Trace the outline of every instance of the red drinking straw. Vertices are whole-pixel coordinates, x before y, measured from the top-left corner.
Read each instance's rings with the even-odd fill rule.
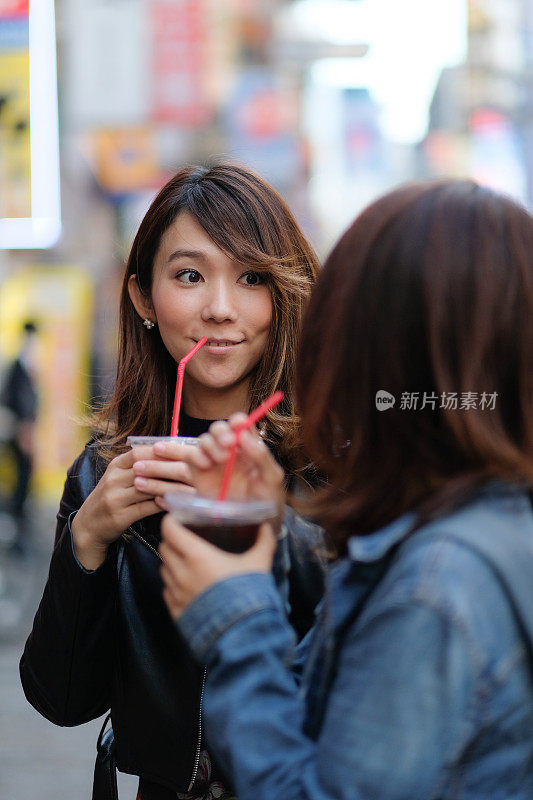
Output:
[[[178,363],[177,373],[177,377],[175,393],[172,419],[170,436],[176,436],[178,433],[178,428],[180,411],[185,367],[188,362],[207,341],[207,337],[203,336],[196,344]]]
[[[285,394],[281,391],[277,391],[264,401],[235,429],[236,439],[230,451],[225,467],[218,496],[219,501],[224,500],[227,494],[228,489],[236,459],[237,451],[241,432],[251,427],[266,415],[269,411],[283,400]]]

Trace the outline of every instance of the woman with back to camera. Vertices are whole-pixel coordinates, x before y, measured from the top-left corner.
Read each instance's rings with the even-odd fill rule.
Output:
[[[295,643],[267,574],[275,541],[267,524],[262,527],[257,544],[241,557],[223,553],[166,517],[161,548],[166,603],[199,661],[208,666],[204,701],[206,740],[226,766],[240,800],[480,800],[533,798],[533,511],[533,217],[510,199],[465,180],[401,187],[369,206],[342,237],[322,271],[306,314],[297,370],[297,392],[304,446],[330,480],[314,504],[335,557],[328,576],[328,589],[317,625],[302,644],[303,676],[297,686],[290,669]],[[282,497],[282,476],[259,438],[242,434],[240,466],[249,477],[248,497]],[[191,460],[205,475],[219,470],[235,437],[227,423],[218,422]],[[377,402],[382,391],[396,399],[383,411]],[[213,617],[214,608],[225,608],[223,617]]]
[[[317,274],[317,259],[282,199],[265,181],[243,167],[220,163],[210,168],[193,167],[182,170],[159,192],[138,229],[126,267],[121,298],[119,355],[115,393],[93,420],[98,434],[69,470],[60,507],[49,578],[20,665],[25,695],[38,711],[58,725],[75,725],[96,718],[111,708],[118,769],[140,776],[139,796],[144,800],[164,800],[168,797],[228,796],[203,744],[200,715],[203,674],[188,653],[162,602],[158,558],[160,497],[169,487],[194,492],[194,480],[182,456],[187,448],[174,443],[130,450],[125,443],[129,434],[167,435],[170,430],[177,362],[205,335],[209,340],[186,367],[179,431],[181,435],[198,436],[215,420],[252,408],[279,388],[286,394],[283,403],[269,415],[262,432],[290,483],[298,478],[299,425],[294,410],[293,373],[296,339],[303,309]],[[280,590],[290,607],[290,619],[301,636],[309,626],[321,591],[322,568],[311,550],[317,530],[287,511],[287,534],[277,551],[275,573]],[[95,771],[95,799],[115,777],[104,746]]]

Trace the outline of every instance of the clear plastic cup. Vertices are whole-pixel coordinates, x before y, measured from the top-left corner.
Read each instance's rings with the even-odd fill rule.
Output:
[[[228,552],[241,553],[249,549],[256,541],[260,524],[267,521],[274,521],[278,514],[277,504],[273,501],[250,501],[228,500],[221,501],[211,498],[173,493],[164,495],[166,506],[175,519],[211,543]]]
[[[139,436],[133,435],[127,437],[126,443],[131,447],[144,446],[152,446],[157,443],[164,442],[173,442],[181,445],[198,446],[198,438],[194,437],[180,436]]]

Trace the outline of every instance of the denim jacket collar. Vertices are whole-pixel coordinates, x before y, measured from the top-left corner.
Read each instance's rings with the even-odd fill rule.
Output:
[[[382,574],[383,561],[393,548],[406,536],[416,519],[416,511],[406,513],[389,524],[366,536],[354,536],[349,539],[347,546],[348,551],[347,556],[334,563],[328,571],[328,599],[321,607],[323,613],[327,613],[331,628],[336,629],[342,626],[354,607],[379,580]],[[475,496],[501,508],[510,502],[517,508],[525,505],[528,514],[530,507],[523,486],[496,479],[489,482],[475,492]],[[436,520],[422,528],[427,531],[440,524],[440,520]],[[444,518],[450,520],[449,514]]]
[[[351,560],[357,562],[370,563],[381,560],[390,550],[395,545],[407,534],[415,519],[415,512],[408,512],[387,525],[371,534],[364,536],[354,536],[349,539],[348,544],[348,555]]]
[[[348,542],[348,552],[347,556],[332,564],[328,571],[327,596],[320,605],[320,612],[328,617],[330,627],[335,631],[342,626],[358,604],[379,581],[383,571],[383,561],[390,551],[408,532],[415,518],[414,513],[407,513],[383,528],[366,536],[352,536]]]
[[[385,557],[392,548],[405,537],[416,519],[416,512],[412,511],[406,513],[389,524],[366,536],[354,536],[349,539],[347,547],[349,557],[353,562],[372,563]],[[497,503],[508,501],[516,502],[517,498],[521,501],[527,502],[525,498],[526,486],[523,484],[510,482],[496,477],[474,491],[472,499],[483,497]]]

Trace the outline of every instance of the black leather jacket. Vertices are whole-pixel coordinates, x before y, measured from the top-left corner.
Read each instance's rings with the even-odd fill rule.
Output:
[[[51,562],[49,576],[20,665],[21,680],[27,699],[41,714],[59,726],[74,726],[98,717],[111,708],[118,769],[179,792],[186,792],[194,775],[201,742],[200,705],[204,673],[192,659],[163,602],[158,552],[159,519],[134,524],[109,550],[105,562],[95,571],[86,571],[74,557],[69,520],[95,486],[102,472],[89,445],[69,469],[57,518],[56,543]],[[280,589],[292,603],[291,620],[300,637],[312,625],[314,608],[323,592],[323,565],[313,550],[320,541],[320,529],[310,524],[288,509],[285,517],[286,537],[282,538],[276,554],[274,572]]]

